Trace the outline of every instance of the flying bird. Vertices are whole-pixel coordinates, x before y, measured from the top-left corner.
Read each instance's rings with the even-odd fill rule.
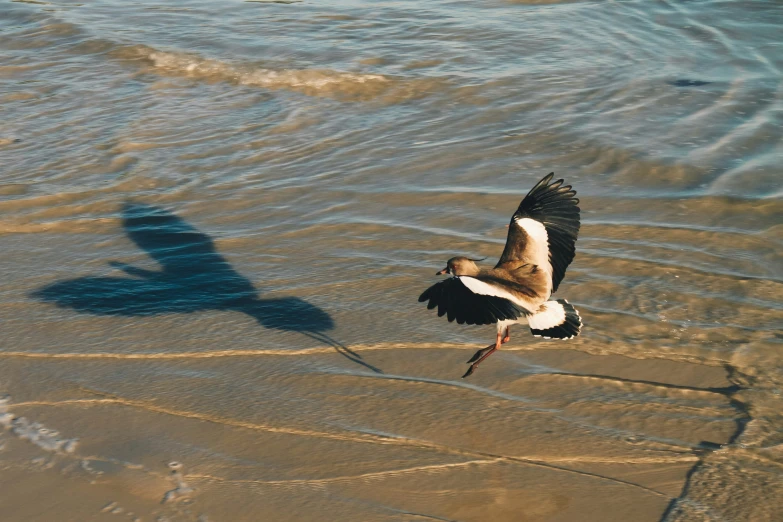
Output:
[[[550,300],[550,296],[555,292],[575,254],[575,245],[580,227],[580,211],[575,191],[561,179],[552,182],[554,173],[550,173],[537,183],[524,198],[511,218],[506,244],[500,259],[494,268],[480,268],[474,259],[460,256],[449,259],[446,267],[436,274],[453,276],[432,285],[419,296],[419,302],[428,302],[427,309],[438,308],[438,316],[446,315],[449,322],[456,320],[458,324],[498,325],[495,343],[479,350],[467,362],[470,366],[462,378],[470,376],[479,364],[510,340],[510,326],[514,324],[528,324],[534,336],[550,339],[570,339],[580,334],[582,323],[578,311],[564,299]]]

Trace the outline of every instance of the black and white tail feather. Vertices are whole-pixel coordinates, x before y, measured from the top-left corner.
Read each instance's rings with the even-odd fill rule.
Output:
[[[564,298],[552,301],[548,301],[534,314],[528,316],[528,322],[531,332],[534,336],[549,339],[559,339],[564,340],[571,339],[579,335],[582,325],[581,318],[578,311],[569,303]]]

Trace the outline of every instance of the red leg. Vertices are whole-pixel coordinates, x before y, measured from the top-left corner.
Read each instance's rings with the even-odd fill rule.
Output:
[[[498,349],[499,347],[496,340],[496,343],[490,345],[483,349],[478,350],[471,359],[466,362],[468,363],[472,363],[476,361],[480,358],[487,352],[491,350]],[[510,326],[505,329],[505,336],[500,342],[502,345],[510,340]],[[501,334],[498,334],[499,337]]]
[[[472,363],[468,370],[461,378],[465,378],[471,375],[475,370],[478,365],[495,351],[500,348],[502,343],[501,334],[499,331],[496,338],[496,343],[478,351],[470,361],[467,361]]]
[[[468,364],[476,361],[483,356],[487,352],[496,348],[496,344],[492,344],[486,347],[487,348],[479,349],[472,357],[472,358],[467,361]]]

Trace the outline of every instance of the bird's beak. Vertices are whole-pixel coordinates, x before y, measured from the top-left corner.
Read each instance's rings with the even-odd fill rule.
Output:
[[[448,267],[447,267],[436,273],[436,275],[443,275],[448,273]]]

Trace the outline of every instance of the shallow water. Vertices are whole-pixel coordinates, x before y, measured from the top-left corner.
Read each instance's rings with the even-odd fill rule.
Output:
[[[783,200],[783,87],[780,3],[724,1],[532,2],[250,2],[205,0],[74,3],[0,0],[0,262],[5,281],[0,290],[0,392],[10,395],[0,406],[0,485],[7,493],[4,520],[667,520],[777,520],[783,518],[783,365],[781,361]],[[463,382],[464,360],[493,339],[493,329],[450,325],[415,301],[445,260],[456,254],[497,259],[505,240],[505,223],[531,185],[551,170],[575,186],[582,201],[582,229],[575,258],[557,295],[575,303],[587,325],[580,338],[571,342],[538,341],[518,328],[510,344]]]

